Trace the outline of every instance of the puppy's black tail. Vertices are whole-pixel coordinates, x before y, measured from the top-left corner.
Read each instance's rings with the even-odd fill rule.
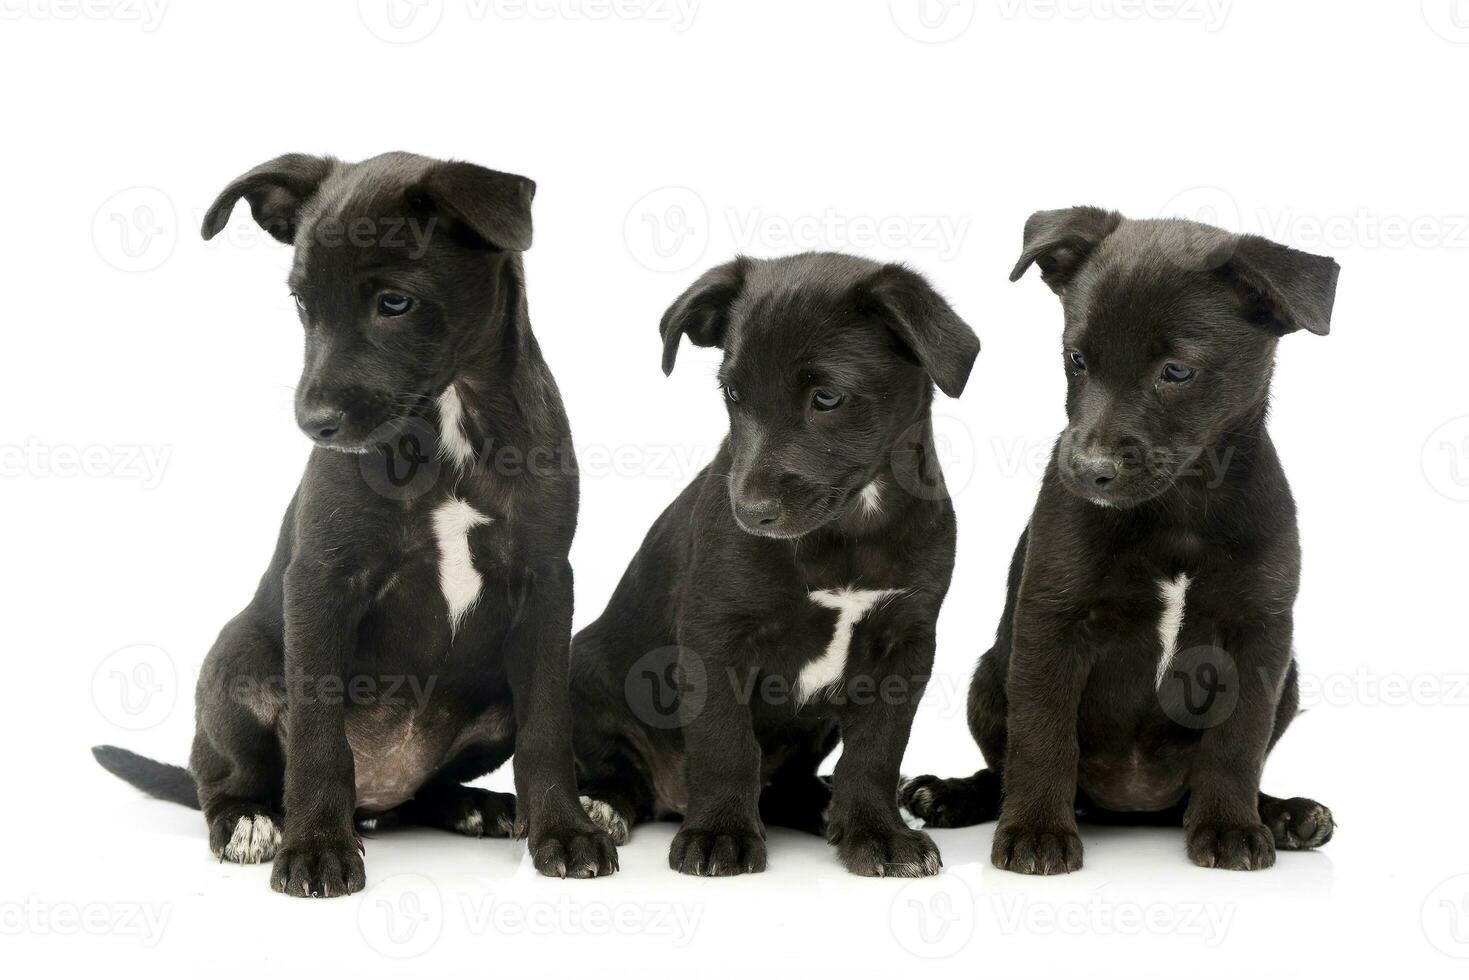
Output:
[[[130,784],[157,798],[196,809],[200,809],[195,780],[184,767],[157,762],[116,746],[95,746],[91,752],[102,767]]]

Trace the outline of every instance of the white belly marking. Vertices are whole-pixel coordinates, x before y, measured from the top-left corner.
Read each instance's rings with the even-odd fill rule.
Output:
[[[803,667],[797,679],[796,694],[798,702],[803,703],[842,678],[855,626],[883,600],[902,590],[832,589],[809,592],[809,598],[813,603],[837,611],[838,615],[831,640],[823,654]]]
[[[472,607],[478,598],[482,585],[482,578],[474,566],[469,546],[468,535],[473,528],[489,523],[491,518],[479,513],[465,501],[451,498],[437,507],[433,513],[433,526],[439,554],[439,581],[448,609],[451,633],[456,630],[462,618]]]
[[[1176,654],[1179,635],[1184,621],[1186,595],[1191,581],[1187,575],[1180,574],[1171,580],[1159,580],[1157,584],[1160,598],[1164,605],[1158,624],[1161,652],[1155,679],[1155,688],[1160,687],[1168,669]]]

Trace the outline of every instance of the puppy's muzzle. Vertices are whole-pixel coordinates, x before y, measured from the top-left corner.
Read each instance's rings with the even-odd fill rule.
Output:
[[[1107,493],[1116,482],[1122,470],[1122,461],[1115,455],[1097,451],[1076,452],[1072,460],[1072,467],[1075,478],[1079,484],[1099,493]]]
[[[779,523],[783,513],[783,509],[779,501],[771,497],[736,494],[732,502],[733,510],[737,520],[750,533],[770,533]]]
[[[342,433],[346,420],[346,412],[340,408],[329,406],[316,406],[307,408],[298,408],[297,415],[298,425],[306,435],[319,445],[330,446]]]

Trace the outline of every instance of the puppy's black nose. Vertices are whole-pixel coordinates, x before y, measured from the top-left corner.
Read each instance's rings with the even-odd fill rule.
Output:
[[[742,524],[749,528],[769,528],[778,522],[781,512],[780,504],[775,500],[770,498],[740,499],[735,506],[736,514]]]
[[[298,425],[312,439],[319,442],[330,441],[340,430],[345,419],[345,414],[340,408],[319,408],[306,411],[298,416]]]
[[[1121,470],[1115,457],[1098,453],[1078,453],[1073,462],[1078,479],[1082,482],[1098,488],[1105,488],[1115,480]]]

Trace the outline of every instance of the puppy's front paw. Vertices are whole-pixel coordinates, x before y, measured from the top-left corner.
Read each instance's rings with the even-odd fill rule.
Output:
[[[338,897],[361,891],[365,886],[365,875],[360,842],[353,836],[333,836],[285,843],[277,853],[272,867],[271,886],[276,892],[299,897]]]
[[[1277,848],[1288,850],[1308,850],[1322,846],[1331,840],[1334,833],[1334,820],[1331,810],[1323,805],[1306,798],[1295,798],[1284,800],[1262,797],[1259,808],[1262,821],[1270,828]]]
[[[862,876],[915,878],[936,875],[942,866],[939,850],[928,835],[920,831],[905,828],[901,830],[848,830],[832,833],[831,837],[837,846],[840,859],[849,872]]]
[[[1083,844],[1075,830],[1063,828],[1036,830],[1007,826],[1002,823],[996,830],[993,840],[991,860],[995,867],[1023,874],[1052,875],[1072,872],[1081,869],[1083,861]]]
[[[529,846],[533,864],[538,872],[549,877],[582,879],[611,875],[619,869],[616,847],[607,833],[588,824],[582,826],[559,828],[531,834]]]
[[[767,865],[765,841],[760,834],[749,830],[704,829],[685,826],[675,836],[670,847],[669,864],[672,869],[684,874],[703,876],[726,876],[764,871]]]
[[[1232,826],[1202,825],[1186,829],[1187,851],[1192,862],[1202,867],[1232,870],[1258,870],[1271,867],[1275,862],[1276,850],[1273,836],[1268,827],[1258,823],[1251,826]]]

